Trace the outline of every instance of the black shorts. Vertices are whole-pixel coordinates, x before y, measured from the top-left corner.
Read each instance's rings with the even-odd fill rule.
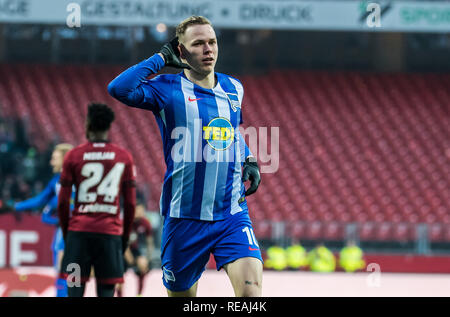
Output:
[[[138,271],[136,264],[136,261],[139,256],[142,256],[147,257],[147,246],[145,245],[141,246],[137,247],[139,248],[130,248],[130,250],[133,256],[134,262],[133,264],[129,264],[125,259],[125,256],[124,259],[124,270],[126,271],[130,268],[132,268],[135,272],[139,272]]]
[[[66,279],[73,281],[73,276],[78,268],[72,264],[79,265],[80,278],[81,284],[89,280],[91,269],[93,266],[97,283],[106,284],[110,284],[123,283],[124,267],[122,249],[122,241],[121,236],[97,233],[69,231],[66,237],[64,255],[61,267],[60,277]]]
[[[145,245],[140,245],[136,248],[130,248],[130,250],[132,254],[135,259],[140,256],[148,257],[147,256],[147,246]]]

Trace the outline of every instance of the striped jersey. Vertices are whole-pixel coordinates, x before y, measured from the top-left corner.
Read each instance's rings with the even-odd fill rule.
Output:
[[[160,201],[160,209],[163,216],[211,221],[220,220],[238,212],[247,212],[246,200],[240,200],[246,190],[241,179],[243,161],[251,154],[239,130],[239,126],[242,122],[241,106],[244,93],[243,87],[239,80],[224,74],[216,73],[216,86],[212,89],[206,89],[190,81],[183,72],[176,74],[162,74],[147,80],[148,75],[157,73],[164,65],[164,60],[156,54],[148,59],[126,70],[109,84],[108,90],[111,95],[126,105],[152,111],[159,127],[163,143],[165,161],[167,168],[164,179]]]

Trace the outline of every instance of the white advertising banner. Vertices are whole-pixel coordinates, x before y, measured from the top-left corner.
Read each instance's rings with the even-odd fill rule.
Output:
[[[154,25],[162,22],[173,27],[189,15],[202,15],[209,18],[215,26],[225,28],[256,29],[317,30],[382,31],[427,32],[450,32],[450,1],[442,1],[331,1],[263,0],[231,0],[225,1],[211,0],[50,0],[0,0],[0,23],[35,23],[72,25],[74,21],[81,25]]]

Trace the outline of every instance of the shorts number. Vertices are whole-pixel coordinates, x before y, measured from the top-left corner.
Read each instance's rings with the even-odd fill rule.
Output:
[[[116,163],[107,175],[103,179],[104,167],[102,163],[87,163],[82,167],[81,174],[88,178],[80,183],[78,197],[78,201],[82,203],[89,203],[97,201],[97,195],[104,196],[104,202],[110,203],[114,202],[119,192],[119,183],[124,170],[125,164],[123,163]],[[89,192],[89,189],[97,185],[98,183],[99,185],[96,192]]]
[[[256,239],[252,228],[250,227],[244,227],[242,230],[242,232],[245,232],[247,236],[249,244],[252,245],[259,246]]]

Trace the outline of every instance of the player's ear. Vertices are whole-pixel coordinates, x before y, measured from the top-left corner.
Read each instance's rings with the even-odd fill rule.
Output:
[[[180,58],[185,59],[186,59],[186,56],[188,52],[187,51],[185,47],[182,43],[179,43],[178,48],[180,54]]]

